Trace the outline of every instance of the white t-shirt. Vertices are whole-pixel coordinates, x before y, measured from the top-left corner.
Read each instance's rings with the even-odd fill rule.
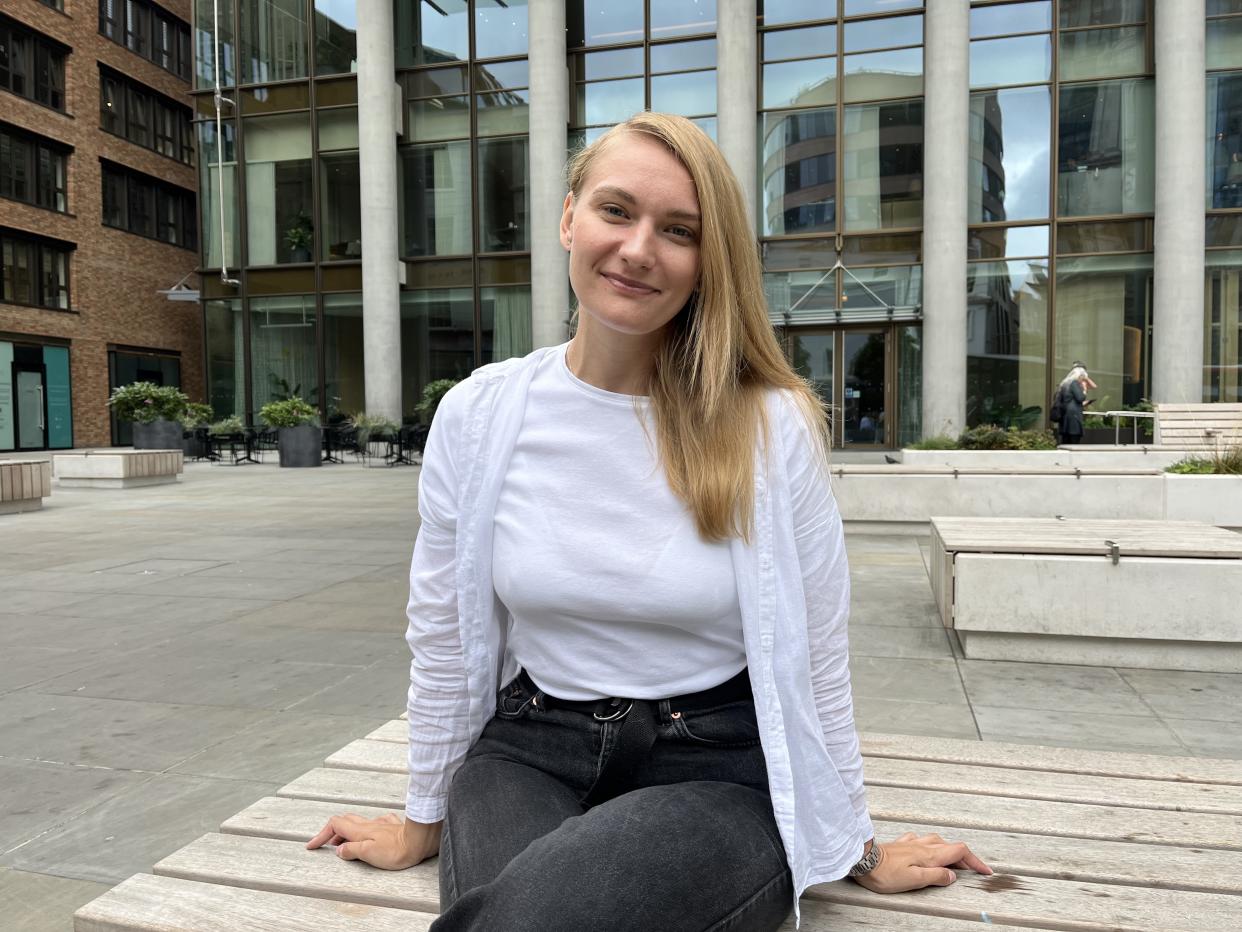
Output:
[[[541,690],[565,699],[584,700],[615,696],[652,699],[700,691],[725,681],[747,666],[735,574],[729,542],[704,543],[686,506],[674,495],[654,454],[654,429],[650,441],[639,418],[647,418],[647,399],[605,391],[581,381],[569,371],[563,347],[545,357],[532,378],[523,419],[494,514],[493,579],[496,592],[513,617],[508,648]]]

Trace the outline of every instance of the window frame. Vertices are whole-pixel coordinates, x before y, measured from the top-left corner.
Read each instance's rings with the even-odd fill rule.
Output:
[[[171,12],[147,0],[99,0],[99,33],[109,39],[188,83],[190,79],[192,64],[191,25]]]
[[[65,59],[71,50],[55,40],[31,29],[21,22],[0,15],[0,44],[7,47],[7,58],[0,67],[0,90],[4,90],[61,113],[65,113]]]
[[[0,227],[0,303],[60,311],[71,310],[71,270],[70,255],[77,248],[74,244]],[[26,269],[30,292],[28,301],[8,297],[10,284],[6,270],[9,266],[8,257],[15,256],[18,248],[25,250],[27,262]],[[49,270],[55,273],[54,279],[49,279]],[[47,287],[51,280],[54,287]]]
[[[7,143],[8,152],[6,157],[0,159],[0,197],[60,213],[68,213],[67,187],[68,161],[72,148],[6,123],[0,123],[0,145]],[[24,168],[25,196],[19,196],[15,190],[17,168]],[[14,143],[24,148],[19,158],[13,151]],[[8,193],[3,193],[5,180],[9,182]]]
[[[198,246],[197,211],[194,192],[101,158],[101,222],[103,226],[177,247],[197,251]],[[171,221],[161,221],[161,206],[171,206]],[[111,222],[109,206],[119,213],[118,222]]]
[[[100,106],[100,127],[104,131],[170,159],[191,167],[195,164],[195,149],[191,130],[193,111],[159,92],[101,64],[99,68]],[[115,88],[117,92],[112,108],[106,107],[107,95],[110,88]],[[143,133],[142,138],[135,138],[135,132],[141,126]],[[171,151],[161,148],[165,143]]]

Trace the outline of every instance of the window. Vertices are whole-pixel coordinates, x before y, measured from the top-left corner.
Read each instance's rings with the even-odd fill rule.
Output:
[[[101,126],[104,130],[126,138],[132,142],[188,164],[193,164],[193,142],[191,136],[191,110],[142,85],[135,83],[116,73],[100,67],[100,102]]]
[[[190,48],[190,28],[188,24],[147,0],[99,0],[99,32],[106,37],[126,47],[170,72],[188,81],[192,64]]]
[[[64,60],[69,50],[53,40],[34,33],[15,21],[0,16],[0,88],[62,112],[65,106],[64,83]]]
[[[0,123],[0,196],[63,212],[67,210],[66,195],[66,176],[67,148]]]
[[[0,228],[0,298],[4,303],[21,304],[64,309],[69,308],[69,254],[73,248],[72,244],[42,238]]]
[[[194,193],[111,163],[102,162],[102,204],[104,225],[191,249],[196,248],[197,225]]]

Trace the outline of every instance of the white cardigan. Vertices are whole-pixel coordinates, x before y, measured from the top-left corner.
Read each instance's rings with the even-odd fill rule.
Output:
[[[800,413],[784,395],[769,394],[770,450],[757,450],[753,539],[749,545],[735,538],[732,547],[748,662],[775,817],[791,868],[796,900],[809,885],[841,878],[861,856],[865,842],[874,834],[864,798],[861,758],[853,718],[848,666],[849,579],[841,523],[829,482]],[[527,356],[482,367],[446,394],[439,407],[427,443],[419,485],[420,527],[411,564],[407,640],[413,654],[408,702],[410,780],[405,814],[414,821],[433,822],[443,819],[450,779],[494,712],[496,691],[518,670],[504,648],[510,617],[493,590],[491,569],[494,508],[522,419],[530,378],[541,359],[560,348],[544,348]]]

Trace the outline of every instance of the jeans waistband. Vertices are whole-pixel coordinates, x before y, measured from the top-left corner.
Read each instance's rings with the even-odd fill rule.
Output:
[[[734,702],[753,698],[747,667],[743,669],[726,682],[702,691],[666,698],[671,710],[679,712],[703,710]],[[530,693],[539,695],[539,705],[549,709],[558,708],[591,714],[620,707],[631,700],[627,697],[619,697],[596,700],[569,700],[553,696],[541,691],[523,669],[518,675],[518,682]],[[649,700],[654,703],[663,700]]]

